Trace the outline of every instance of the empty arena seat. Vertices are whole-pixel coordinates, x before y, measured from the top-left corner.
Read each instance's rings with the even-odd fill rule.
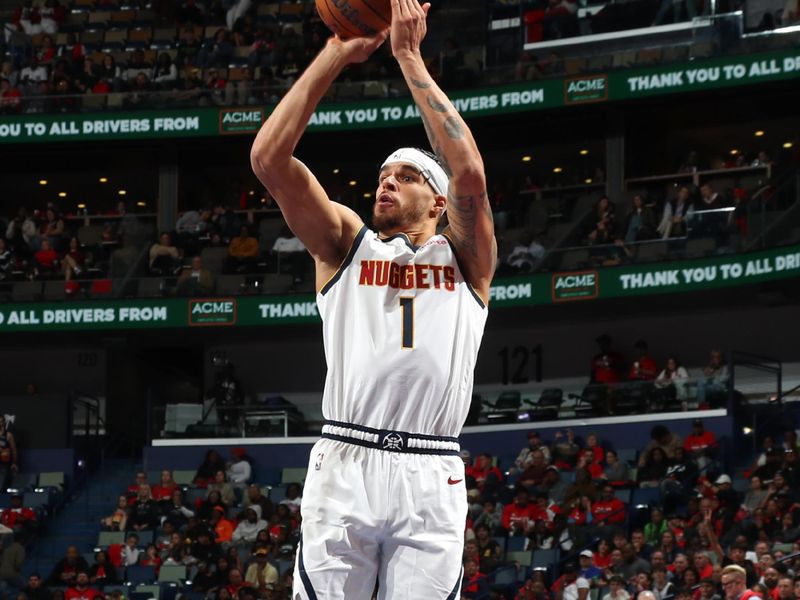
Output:
[[[136,565],[127,566],[126,577],[129,583],[137,586],[136,592],[143,591],[143,590],[138,589],[144,585],[151,584],[156,580],[155,567],[150,566]],[[158,586],[152,586],[154,587],[158,590]]]
[[[103,532],[99,532],[96,544],[96,547],[105,548],[113,544],[124,544],[125,540],[125,532],[101,531]]]
[[[305,480],[307,473],[307,468],[304,467],[296,468],[287,467],[282,469],[281,481],[283,484],[296,483],[302,484]]]
[[[158,582],[162,583],[166,582],[181,583],[181,584],[187,580],[187,573],[186,566],[182,565],[161,565],[158,576]]]
[[[63,490],[65,483],[65,476],[64,472],[41,472],[38,477],[38,486],[43,488],[46,487],[54,487]]]

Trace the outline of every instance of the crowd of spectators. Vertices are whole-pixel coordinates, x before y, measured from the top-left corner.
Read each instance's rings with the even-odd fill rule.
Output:
[[[275,237],[262,241],[252,231],[258,227],[253,211],[237,212],[221,203],[201,210],[187,210],[178,219],[174,231],[162,232],[156,241],[143,233],[146,229],[135,214],[129,213],[124,202],[119,202],[115,210],[109,212],[98,239],[94,243],[81,244],[78,235],[85,222],[79,217],[65,218],[54,204],[48,204],[45,210],[30,211],[23,206],[6,222],[0,221],[5,236],[0,235],[0,281],[61,279],[65,281],[65,291],[69,296],[80,291],[80,281],[109,277],[114,252],[129,245],[147,245],[146,263],[140,275],[167,277],[177,280],[175,292],[184,296],[214,293],[217,276],[224,274],[253,274],[278,271],[292,274],[296,283],[301,282],[308,267],[308,258],[305,248],[282,221],[275,221]],[[227,250],[221,265],[213,270],[203,265],[201,254],[206,247]]]
[[[729,371],[722,352],[715,349],[710,352],[708,361],[699,373],[691,374],[675,355],[668,355],[660,369],[652,357],[646,340],[639,340],[634,343],[632,360],[628,361],[614,348],[611,336],[602,333],[596,340],[598,351],[592,358],[589,385],[584,392],[584,397],[591,396],[589,402],[598,414],[619,414],[621,406],[627,406],[628,412],[639,413],[669,408],[687,410],[691,398],[699,409],[718,408],[727,403],[728,395]]]
[[[718,459],[716,437],[696,419],[691,434],[684,438],[660,424],[652,429],[650,443],[635,456],[632,449],[616,449],[593,433],[580,440],[570,431],[557,431],[548,442],[537,432],[528,433],[529,444],[508,465],[486,453],[473,458],[469,451],[461,450],[466,469],[469,505],[464,556],[463,598],[503,598],[547,600],[585,600],[589,597],[625,600],[651,590],[657,600],[681,599],[741,598],[725,593],[729,564],[743,567],[746,587],[763,600],[796,600],[800,595],[800,543],[800,470],[797,465],[797,434],[787,430],[781,446],[770,437],[752,466],[734,483]],[[524,583],[511,583],[501,572],[525,573]],[[624,450],[631,462],[620,457]]]
[[[501,456],[462,450],[468,506],[466,519],[461,598],[491,600],[630,600],[748,600],[753,595],[763,600],[799,600],[800,584],[800,471],[797,432],[788,428],[780,439],[766,435],[760,452],[745,469],[731,471],[721,455],[719,440],[697,419],[686,437],[659,424],[652,428],[649,443],[640,448],[627,448],[602,438],[601,429],[582,438],[570,430],[555,430],[549,439],[535,430],[527,434],[528,443],[519,452]],[[136,474],[99,523],[101,531],[120,532],[123,542],[97,548],[89,557],[72,545],[47,574],[32,573],[26,581],[4,575],[3,565],[19,555],[17,545],[0,551],[0,580],[4,591],[20,591],[15,600],[71,600],[79,598],[123,600],[130,581],[156,581],[163,566],[185,568],[185,580],[178,581],[178,596],[219,600],[289,599],[301,523],[302,485],[292,482],[269,489],[257,484],[252,461],[243,448],[233,448],[227,461],[213,449],[206,452],[190,483],[177,484],[170,470],[163,470],[153,482],[144,471]],[[15,497],[13,506],[0,514],[2,524],[30,517]],[[653,374],[655,365],[639,356],[639,368]],[[731,578],[743,586],[735,595],[727,594]]]
[[[70,112],[82,109],[80,96],[119,93],[124,97],[122,105],[134,108],[171,105],[268,104],[276,101],[323,46],[330,33],[317,14],[313,2],[287,3],[291,12],[259,13],[259,3],[248,0],[188,0],[184,3],[127,1],[124,7],[131,19],[110,18],[111,11],[120,11],[118,4],[99,0],[93,8],[82,2],[76,9],[64,0],[27,1],[18,6],[6,28],[6,42],[0,45],[0,113]],[[348,71],[348,80],[396,78],[397,70],[388,51],[382,51],[367,66],[357,66]],[[109,15],[108,19],[86,17],[91,14]]]
[[[253,479],[251,460],[242,448],[233,448],[227,462],[213,449],[207,452],[190,486],[176,484],[169,470],[164,470],[157,482],[149,481],[146,472],[137,472],[132,483],[120,495],[110,514],[101,520],[101,530],[124,533],[124,543],[96,549],[92,565],[72,545],[44,580],[38,573],[33,575],[45,599],[54,600],[61,594],[67,600],[79,597],[101,598],[120,591],[119,586],[143,576],[151,582],[158,580],[159,570],[165,566],[187,567],[185,579],[192,582],[185,590],[205,597],[225,600],[257,598],[271,599],[286,598],[292,582],[292,566],[299,536],[299,510],[302,488],[298,483],[285,486],[285,497],[279,500],[270,498]],[[23,592],[27,600],[34,600],[27,587]]]

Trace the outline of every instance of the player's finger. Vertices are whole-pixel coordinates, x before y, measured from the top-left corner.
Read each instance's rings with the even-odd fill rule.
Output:
[[[422,15],[423,14],[418,0],[406,0],[407,4],[408,4],[409,10],[412,14]]]
[[[431,3],[429,2],[427,2],[422,5],[422,9],[426,18],[427,18],[427,16],[431,7]]]
[[[395,17],[400,18],[404,16],[405,11],[404,0],[392,0],[391,5],[392,9],[393,19]]]

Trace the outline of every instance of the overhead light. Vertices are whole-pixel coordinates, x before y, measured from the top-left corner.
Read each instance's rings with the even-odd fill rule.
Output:
[[[735,155],[739,154],[739,150],[737,149],[731,149],[730,152],[731,155]]]
[[[561,173],[563,169],[560,167],[556,167],[553,169],[553,173]]]
[[[119,189],[121,190],[118,190],[118,195],[122,196],[126,195],[127,191],[123,189]]]
[[[264,197],[261,198],[261,203],[264,204],[266,204],[267,199]]]
[[[143,201],[139,201],[135,204],[139,207],[146,207],[147,203]]]
[[[586,149],[581,149],[579,152],[580,155],[585,156],[589,154],[589,151]]]
[[[753,430],[750,427],[746,426],[744,427],[743,427],[742,431],[744,435],[748,435],[752,433]]]
[[[48,180],[44,179],[40,179],[38,183],[43,186],[47,185],[48,184]]]
[[[788,149],[793,147],[793,143],[791,142],[786,142],[783,144],[783,148]]]
[[[593,182],[592,178],[587,178],[586,180],[585,178],[585,183],[587,184],[591,184]]]
[[[62,191],[63,192],[58,192],[58,196],[63,198],[67,196],[67,193]]]
[[[370,192],[365,192],[363,195],[364,198],[370,198],[372,195],[372,193]]]
[[[754,132],[755,137],[760,137],[764,136],[765,132],[762,130],[758,130]]]
[[[250,190],[248,193],[249,196],[253,196],[255,195],[255,191],[254,190]]]
[[[339,168],[335,168],[334,170],[333,168],[333,174],[339,174],[340,170]]]
[[[533,158],[529,155],[526,155],[522,157],[522,162],[530,162],[532,159]]]
[[[108,182],[108,178],[106,177],[100,177],[99,180],[100,183],[106,183]]]
[[[350,186],[353,187],[357,185],[357,181],[355,180],[350,180],[349,183]]]
[[[79,203],[77,206],[78,209],[85,209],[86,207],[87,206],[83,203]]]

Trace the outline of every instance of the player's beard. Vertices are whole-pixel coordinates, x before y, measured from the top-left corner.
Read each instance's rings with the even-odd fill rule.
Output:
[[[377,203],[373,209],[373,226],[378,232],[385,233],[394,233],[403,232],[410,229],[412,225],[420,222],[425,216],[427,211],[425,206],[419,202],[410,202],[404,207],[399,207],[395,204],[390,210],[377,213]]]

